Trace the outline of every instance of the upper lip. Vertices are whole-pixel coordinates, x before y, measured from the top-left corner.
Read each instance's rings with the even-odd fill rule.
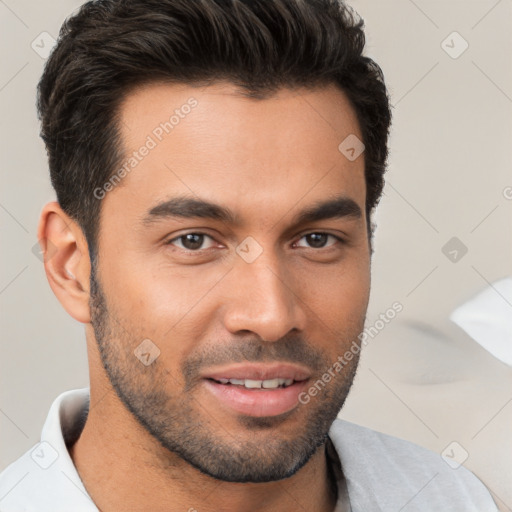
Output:
[[[311,372],[307,368],[295,364],[285,363],[262,364],[260,363],[244,363],[246,364],[232,365],[218,368],[204,373],[203,378],[216,380],[223,379],[239,379],[262,380],[267,380],[279,378],[290,379],[297,381],[302,381],[307,379],[311,376]]]

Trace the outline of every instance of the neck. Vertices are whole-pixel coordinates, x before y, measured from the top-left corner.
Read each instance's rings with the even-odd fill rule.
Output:
[[[286,512],[302,509],[314,512],[333,511],[336,503],[336,492],[330,481],[324,444],[320,447],[307,464],[291,477],[284,480],[265,483],[236,483],[220,481],[202,473],[175,454],[162,447],[133,417],[125,408],[109,385],[105,383],[100,387],[91,387],[91,394],[89,414],[80,438],[70,449],[70,455],[89,494],[97,507],[104,512],[130,509],[132,512],[173,510],[196,511],[255,512],[274,510]]]

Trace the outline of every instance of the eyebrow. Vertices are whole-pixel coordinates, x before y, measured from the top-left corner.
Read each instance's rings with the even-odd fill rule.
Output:
[[[172,198],[153,206],[142,220],[144,225],[148,226],[161,220],[176,218],[200,218],[220,221],[232,225],[241,225],[240,218],[228,208],[208,201],[185,196],[180,196]],[[338,218],[362,219],[362,211],[359,205],[351,198],[344,196],[335,196],[335,197],[319,201],[300,211],[293,219],[293,226],[324,220]]]

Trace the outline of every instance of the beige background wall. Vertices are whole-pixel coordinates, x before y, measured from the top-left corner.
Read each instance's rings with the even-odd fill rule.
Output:
[[[512,185],[512,4],[510,0],[447,1],[421,0],[353,0],[349,3],[366,19],[368,52],[383,68],[394,106],[389,178],[376,218],[378,224],[373,265],[373,293],[368,319],[369,326],[397,300],[404,310],[374,337],[366,347],[357,381],[341,417],[416,442],[440,453],[454,442],[468,454],[464,463],[488,485],[502,510],[512,510],[512,368],[498,361],[449,320],[450,312],[494,281],[512,274],[512,201],[505,191]],[[0,199],[1,249],[0,297],[1,311],[0,396],[0,470],[35,443],[52,400],[63,390],[87,386],[87,366],[83,328],[65,313],[48,286],[41,262],[33,252],[38,216],[44,203],[54,198],[47,171],[46,157],[35,113],[35,87],[42,70],[48,37],[42,31],[56,37],[62,21],[82,2],[7,0],[0,2],[1,64],[0,88],[1,124],[1,192]],[[467,254],[453,263],[441,249],[454,236],[468,248]]]

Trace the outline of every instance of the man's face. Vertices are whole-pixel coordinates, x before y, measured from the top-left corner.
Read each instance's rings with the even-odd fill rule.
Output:
[[[365,207],[364,153],[357,159],[348,159],[337,147],[350,135],[363,139],[354,112],[343,93],[333,86],[314,90],[282,90],[268,99],[249,99],[235,93],[234,86],[218,84],[202,88],[163,84],[146,86],[130,94],[122,104],[120,128],[127,158],[137,151],[121,184],[108,192],[102,202],[97,270],[91,288],[92,323],[104,368],[122,402],[159,443],[208,475],[228,481],[269,481],[289,477],[305,464],[324,440],[349,391],[357,366],[357,355],[306,403],[298,402],[299,393],[307,392],[351,345],[363,328],[369,295],[370,263]],[[176,197],[212,203],[230,212],[232,219],[211,215],[212,210],[185,202],[170,204]],[[301,214],[331,200],[341,200],[321,216],[298,219]]]

